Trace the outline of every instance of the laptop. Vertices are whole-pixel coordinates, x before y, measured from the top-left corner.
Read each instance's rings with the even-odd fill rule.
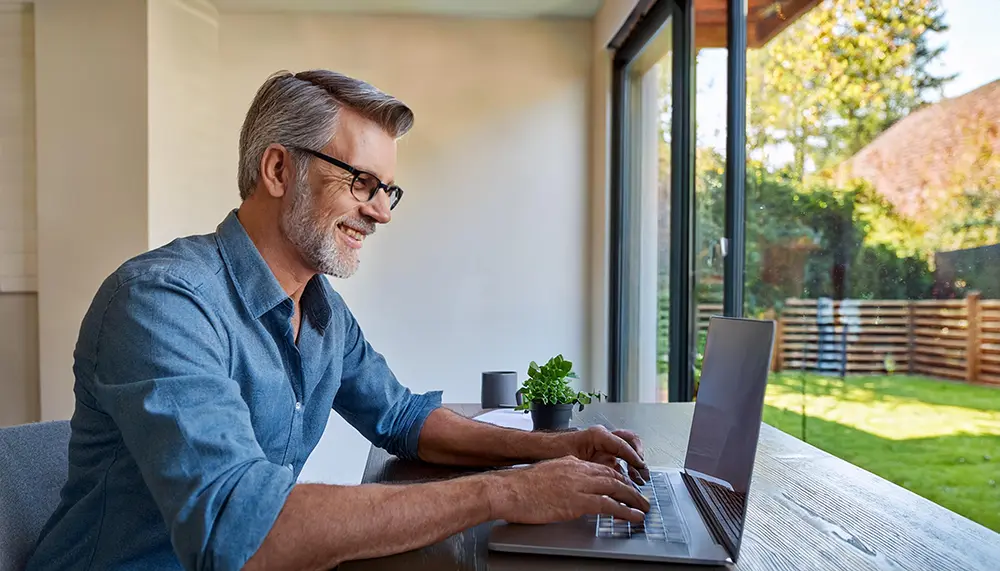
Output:
[[[488,546],[495,551],[713,565],[737,562],[746,514],[747,501],[760,430],[764,397],[773,348],[775,326],[773,321],[712,317],[709,326],[702,372],[683,469],[650,467],[650,481],[638,488],[651,505],[643,524],[637,525],[605,515],[586,516],[572,521],[542,525],[526,525],[498,522],[492,529]]]

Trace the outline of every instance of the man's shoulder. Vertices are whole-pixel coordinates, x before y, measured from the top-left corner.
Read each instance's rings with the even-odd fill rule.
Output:
[[[151,344],[159,343],[190,348],[192,340],[224,339],[217,309],[224,290],[224,266],[213,235],[182,238],[128,260],[106,278],[94,297],[82,322],[75,354],[78,363],[89,363],[82,371],[96,366],[100,343],[115,348],[113,354],[137,354],[150,351]]]
[[[109,278],[116,290],[123,287],[147,287],[153,284],[163,283],[182,284],[193,291],[197,291],[217,281],[218,275],[224,271],[224,265],[214,233],[178,238],[169,243],[134,257],[123,263]]]

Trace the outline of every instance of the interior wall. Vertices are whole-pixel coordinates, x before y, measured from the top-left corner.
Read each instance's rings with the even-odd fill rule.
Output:
[[[0,294],[15,292],[33,292],[37,287],[35,190],[34,81],[34,22],[32,6],[28,4],[0,4],[0,69],[3,79],[0,83],[0,202],[3,206],[0,210]]]
[[[180,236],[213,232],[228,210],[238,205],[238,192],[218,192],[219,148],[217,121],[219,102],[218,12],[212,4],[204,0],[159,0],[148,3],[147,19],[148,33],[148,127],[149,131],[148,216],[149,249],[158,247]]]
[[[590,160],[589,270],[589,348],[592,389],[608,392],[609,304],[609,241],[610,137],[612,70],[612,53],[607,46],[637,4],[637,0],[605,0],[594,18],[592,44]]]
[[[39,417],[37,296],[33,293],[2,293],[0,297],[0,396],[0,427],[20,424],[37,421]]]
[[[471,20],[424,17],[368,17],[321,14],[220,14],[222,164],[227,171],[219,185],[221,192],[235,193],[238,132],[246,110],[258,86],[277,69],[331,68],[364,79],[405,101],[415,111],[415,128],[400,141],[397,180],[406,193],[391,222],[366,241],[358,275],[332,284],[346,299],[374,347],[384,354],[400,380],[415,391],[442,389],[447,402],[478,402],[481,371],[513,368],[523,380],[530,360],[543,361],[558,353],[575,362],[578,373],[589,382],[588,335],[588,137],[592,28],[588,20]],[[360,476],[368,446],[335,415],[325,440],[337,447],[343,480]],[[302,476],[329,479],[330,459],[321,446]]]
[[[147,211],[147,44],[145,3],[131,0],[75,0],[71,2],[39,1],[35,3],[37,180],[39,332],[41,420],[69,418],[74,410],[72,358],[81,320],[101,282],[123,261],[145,250],[148,242]]]
[[[0,427],[38,420],[39,415],[38,394],[37,269],[36,254],[34,98],[34,22],[32,6],[26,4],[0,5],[0,68],[4,79],[0,83],[0,205],[0,283],[0,396]]]

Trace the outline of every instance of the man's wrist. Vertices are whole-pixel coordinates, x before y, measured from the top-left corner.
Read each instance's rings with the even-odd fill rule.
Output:
[[[524,451],[529,461],[540,461],[576,454],[576,441],[579,436],[579,431],[550,433],[546,432],[533,432],[527,433],[528,442]]]
[[[500,473],[488,473],[470,477],[476,484],[478,488],[478,498],[483,501],[486,512],[486,521],[492,521],[498,519],[501,512],[500,507],[505,498],[502,498],[503,487],[501,481],[504,476]]]

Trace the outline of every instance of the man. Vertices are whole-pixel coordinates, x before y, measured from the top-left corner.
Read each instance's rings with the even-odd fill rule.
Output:
[[[631,432],[593,428],[572,433],[536,434],[503,429],[463,418],[440,407],[440,393],[413,394],[396,380],[382,356],[368,344],[350,311],[322,274],[348,278],[358,267],[360,249],[379,224],[387,224],[403,193],[395,184],[396,140],[411,128],[414,116],[404,104],[361,81],[325,70],[272,76],[257,92],[241,130],[238,180],[242,203],[211,235],[184,238],[128,261],[104,282],[82,324],[74,364],[76,405],[69,451],[69,475],[60,504],[42,532],[28,569],[328,569],[343,561],[385,555],[424,546],[482,522],[497,519],[528,523],[553,522],[601,512],[639,522],[649,505],[616,468],[619,457],[638,470],[644,469],[640,440]],[[296,476],[323,433],[331,407],[375,444],[400,457],[444,464],[499,466],[553,459],[527,468],[484,473],[449,481],[401,486],[296,484]]]

